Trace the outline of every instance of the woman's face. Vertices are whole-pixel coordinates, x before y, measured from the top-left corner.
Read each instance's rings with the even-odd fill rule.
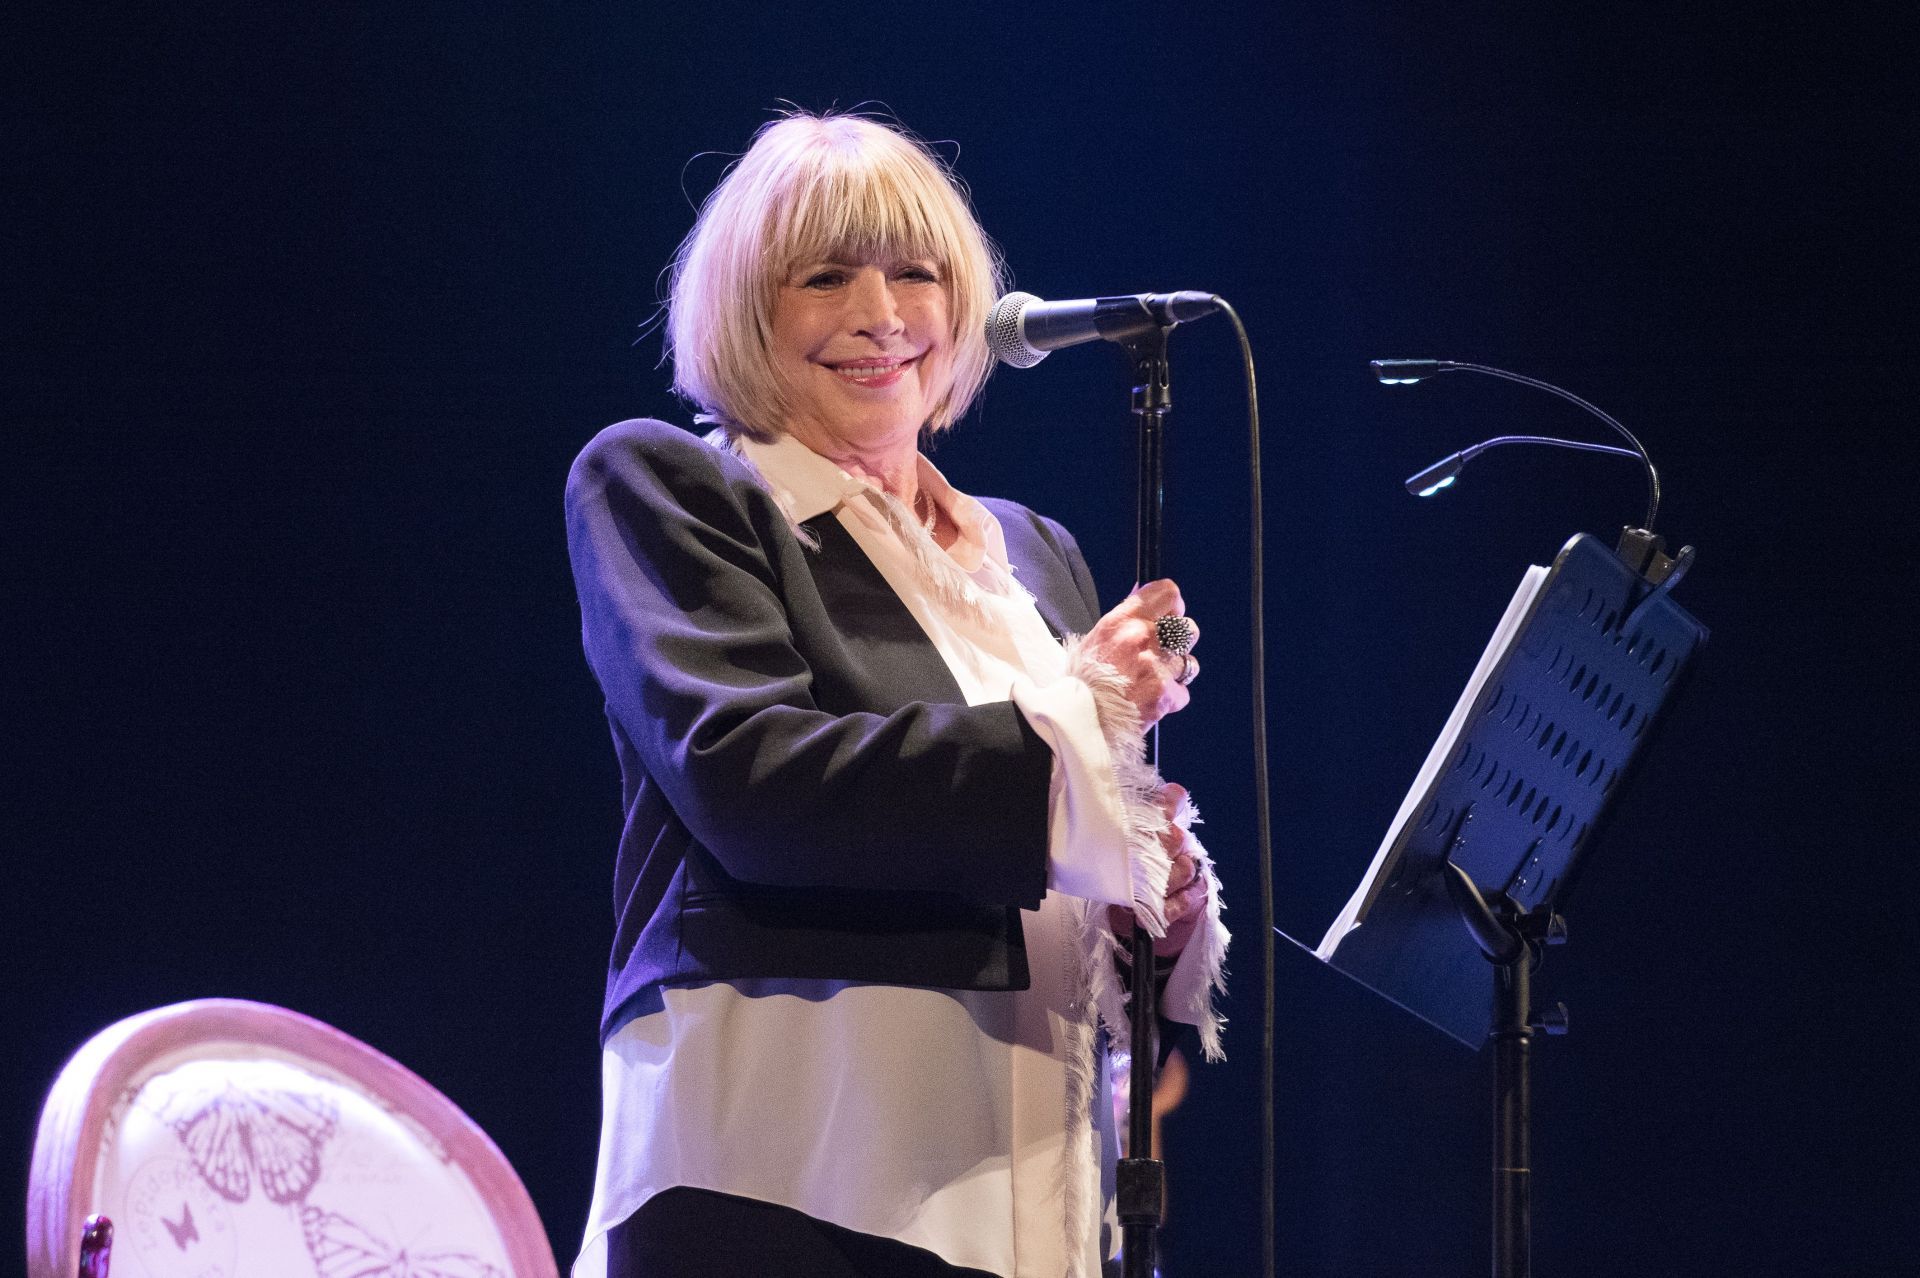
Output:
[[[772,359],[792,398],[792,415],[782,428],[822,454],[873,453],[912,444],[946,386],[951,359],[948,290],[934,263],[926,259],[835,259],[799,263],[778,286],[773,310]]]

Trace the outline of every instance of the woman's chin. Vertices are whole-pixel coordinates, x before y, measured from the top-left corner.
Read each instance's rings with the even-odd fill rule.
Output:
[[[865,394],[858,399],[847,400],[833,416],[832,431],[852,444],[883,444],[896,439],[915,439],[926,416],[917,397],[899,397],[878,403]]]

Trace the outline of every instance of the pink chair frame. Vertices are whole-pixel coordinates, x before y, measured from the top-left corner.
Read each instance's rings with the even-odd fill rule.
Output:
[[[93,1205],[88,1201],[103,1133],[115,1099],[161,1056],[201,1043],[232,1042],[263,1045],[302,1057],[350,1081],[420,1124],[472,1181],[505,1243],[509,1269],[515,1278],[558,1278],[556,1263],[539,1216],[520,1179],[495,1144],[457,1106],[419,1076],[377,1050],[324,1023],[282,1008],[243,1000],[207,999],[166,1006],[120,1021],[89,1040],[62,1069],[43,1107],[32,1155],[27,1210],[28,1271],[30,1278],[74,1278],[78,1271],[82,1233]]]

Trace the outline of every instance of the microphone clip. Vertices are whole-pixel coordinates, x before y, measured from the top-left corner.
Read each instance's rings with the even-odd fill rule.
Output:
[[[1134,412],[1162,415],[1171,407],[1168,338],[1180,320],[1164,320],[1111,339],[1125,351],[1132,371],[1133,385],[1132,399]]]

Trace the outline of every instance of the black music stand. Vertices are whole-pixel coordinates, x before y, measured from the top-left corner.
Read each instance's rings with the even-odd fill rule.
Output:
[[[1495,1278],[1524,1278],[1530,1268],[1528,1064],[1532,1034],[1565,1032],[1564,1007],[1536,1020],[1531,1003],[1531,976],[1544,948],[1565,938],[1559,912],[1579,864],[1708,636],[1705,628],[1674,601],[1670,592],[1693,560],[1690,547],[1671,560],[1630,533],[1622,545],[1632,564],[1584,533],[1569,540],[1550,569],[1530,568],[1356,893],[1314,953],[1327,963],[1467,1045],[1495,1044],[1493,1200]]]

